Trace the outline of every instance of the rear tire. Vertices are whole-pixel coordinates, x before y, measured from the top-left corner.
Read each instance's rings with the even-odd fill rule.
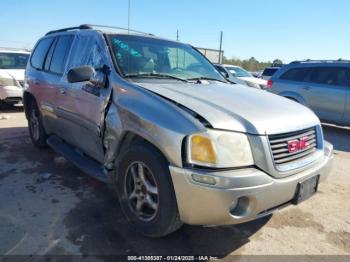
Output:
[[[29,112],[28,117],[28,123],[29,133],[32,141],[35,146],[39,148],[43,148],[47,146],[46,142],[47,136],[43,127],[41,115],[36,103],[33,100],[30,104]]]
[[[149,237],[162,237],[175,231],[181,227],[182,223],[179,216],[175,194],[169,170],[169,166],[165,158],[151,145],[147,143],[132,146],[124,153],[120,156],[116,166],[118,170],[115,174],[115,182],[113,186],[118,196],[121,207],[124,214],[128,221],[137,232]]]

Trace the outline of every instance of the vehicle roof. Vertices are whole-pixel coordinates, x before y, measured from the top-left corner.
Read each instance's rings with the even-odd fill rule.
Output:
[[[114,34],[121,35],[126,35],[139,36],[156,39],[175,42],[174,40],[167,39],[159,37],[156,36],[150,33],[146,33],[141,31],[119,27],[112,26],[84,24],[79,26],[75,27],[66,28],[55,30],[49,32],[44,36],[48,36],[63,35],[68,33],[72,34],[84,34],[90,32],[98,32],[104,34],[110,35]]]
[[[274,66],[276,67],[267,67],[263,70],[270,69],[277,69],[277,70],[281,68],[282,67],[278,67]]]
[[[324,65],[350,65],[350,60],[345,60],[339,59],[337,60],[313,60],[295,61],[291,62],[288,66],[292,66],[299,65],[303,66],[308,65],[315,65],[319,66]]]
[[[222,66],[227,67],[231,67],[242,68],[240,66],[229,64],[221,64]]]
[[[17,48],[1,47],[0,48],[0,53],[2,52],[11,53],[26,54],[30,54],[30,51],[26,49]]]

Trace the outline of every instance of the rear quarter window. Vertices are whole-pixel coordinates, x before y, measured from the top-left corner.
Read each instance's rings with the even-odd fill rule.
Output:
[[[32,54],[31,61],[30,61],[32,66],[37,69],[41,70],[43,69],[43,65],[46,57],[46,55],[50,47],[54,40],[53,36],[52,38],[47,38],[40,40]]]

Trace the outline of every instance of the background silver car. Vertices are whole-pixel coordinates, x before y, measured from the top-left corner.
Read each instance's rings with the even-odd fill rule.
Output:
[[[296,101],[312,109],[318,116],[323,121],[340,125],[350,125],[350,61],[339,60],[333,61],[308,61],[293,62],[279,70],[268,82],[268,89],[272,92]]]

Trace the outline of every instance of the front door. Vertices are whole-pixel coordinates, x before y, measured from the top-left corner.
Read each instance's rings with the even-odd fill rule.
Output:
[[[61,127],[67,130],[62,130],[62,137],[67,139],[69,143],[78,148],[86,154],[98,161],[103,163],[104,155],[102,136],[104,121],[105,110],[109,100],[111,92],[111,88],[107,86],[105,87],[98,87],[93,85],[89,82],[75,83],[68,83],[66,74],[71,69],[79,66],[86,65],[92,66],[96,70],[100,70],[106,63],[106,50],[103,50],[104,41],[99,35],[84,33],[84,35],[77,35],[73,42],[66,68],[66,72],[64,79],[64,84],[61,88],[59,93],[60,101],[59,105],[61,117],[65,119],[65,125]]]

